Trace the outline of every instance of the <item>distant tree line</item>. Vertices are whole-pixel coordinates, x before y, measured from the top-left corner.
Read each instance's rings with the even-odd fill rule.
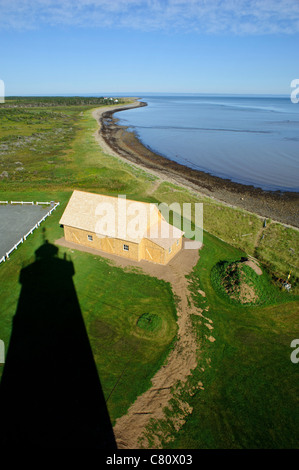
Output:
[[[20,96],[10,96],[5,98],[5,103],[1,104],[0,103],[0,107],[10,108],[17,107],[44,107],[67,106],[82,106],[105,105],[117,103],[122,103],[125,101],[121,98],[103,97],[59,97],[61,96],[53,97],[34,97],[30,96],[26,97]]]

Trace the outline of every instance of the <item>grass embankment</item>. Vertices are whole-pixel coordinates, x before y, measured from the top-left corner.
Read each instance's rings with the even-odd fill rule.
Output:
[[[205,197],[199,197],[193,193],[169,183],[162,183],[153,195],[157,200],[169,204],[173,202],[177,202],[181,205],[188,202],[197,203],[203,203],[203,223],[205,231],[212,234],[233,246],[244,251],[246,255],[253,256],[259,260],[267,270],[273,280],[280,279],[286,279],[291,270],[290,282],[292,286],[293,293],[299,294],[299,269],[297,260],[299,249],[299,231],[271,221],[268,218],[264,227],[265,221],[256,215],[243,210],[227,206]]]
[[[298,232],[278,224],[269,224],[263,229],[263,221],[255,215],[228,207],[206,198],[201,198],[186,190],[164,182],[151,194],[155,177],[103,153],[93,137],[98,125],[91,115],[92,104],[69,106],[65,104],[55,107],[1,108],[0,173],[0,199],[57,200],[62,204],[45,223],[47,239],[52,243],[64,233],[57,223],[73,190],[79,189],[112,195],[126,194],[128,198],[156,202],[204,202],[204,229],[231,244],[229,245],[205,232],[200,261],[189,278],[198,307],[210,309],[204,314],[212,319],[214,330],[210,331],[201,317],[193,316],[193,322],[200,346],[198,366],[186,387],[186,396],[194,411],[171,446],[184,448],[255,447],[293,447],[296,439],[298,365],[290,362],[290,341],[299,335],[297,318],[298,304],[289,296],[286,303],[278,298],[281,293],[276,287],[277,296],[264,305],[254,306],[234,305],[216,289],[211,280],[211,273],[219,261],[236,260],[248,254],[256,256],[267,265],[270,272],[282,277],[287,275],[292,264],[291,282],[295,293],[298,274],[295,259],[299,245]],[[74,281],[83,316],[89,335],[112,421],[122,414],[140,393],[149,386],[151,377],[160,366],[172,345],[176,332],[174,300],[169,285],[138,273],[127,273],[90,254],[60,249],[61,256],[64,250],[74,263],[75,271]],[[18,281],[21,266],[34,261],[34,252],[42,242],[42,234],[39,229],[12,255],[10,260],[0,266],[0,337],[8,344],[13,316],[15,312],[21,287]],[[273,288],[270,278],[264,278],[266,293]],[[199,288],[207,294],[205,298],[198,293]],[[213,344],[208,338],[212,334],[216,340]],[[162,423],[168,430],[170,423]]]

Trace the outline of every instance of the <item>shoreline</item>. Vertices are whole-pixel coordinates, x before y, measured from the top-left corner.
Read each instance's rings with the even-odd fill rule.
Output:
[[[270,218],[275,221],[297,228],[299,227],[299,216],[298,212],[299,198],[299,193],[293,192],[268,191],[234,182],[197,170],[184,166],[152,151],[144,146],[133,131],[129,131],[127,126],[118,125],[118,119],[114,118],[113,114],[120,111],[148,105],[144,102],[136,101],[130,104],[121,106],[98,108],[92,113],[99,125],[95,137],[105,152],[109,153],[151,173],[160,179],[186,188],[195,192],[200,196],[205,196],[232,207],[240,208],[264,218]]]

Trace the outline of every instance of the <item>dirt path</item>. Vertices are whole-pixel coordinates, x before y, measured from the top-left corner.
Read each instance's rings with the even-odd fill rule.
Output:
[[[104,152],[128,163],[128,160],[120,155],[109,146],[103,138],[101,132],[102,128],[101,121],[102,115],[108,111],[118,112],[116,111],[126,108],[128,109],[137,107],[141,104],[139,102],[135,102],[124,106],[117,106],[112,108],[111,106],[106,106],[98,108],[92,111],[92,116],[97,122],[99,126],[94,135],[95,139],[98,143]],[[137,164],[136,167],[140,168]]]
[[[159,180],[155,180],[157,181],[154,181],[150,188],[147,191],[147,195],[151,195],[158,189],[161,184],[161,181]]]
[[[259,230],[256,236],[256,239],[254,245],[254,250],[256,250],[258,248],[259,244],[263,238],[264,234],[264,233],[272,223],[272,221],[269,221],[267,225],[263,225]]]
[[[192,328],[190,316],[195,308],[192,303],[188,303],[189,292],[186,276],[198,260],[198,250],[183,250],[181,254],[173,259],[166,267],[148,264],[141,267],[146,273],[170,282],[174,293],[180,300],[177,308],[178,318],[178,339],[168,358],[167,363],[153,376],[151,388],[139,397],[130,407],[127,414],[117,420],[114,429],[117,442],[119,448],[131,448],[148,447],[148,441],[144,433],[150,419],[164,419],[163,408],[167,406],[173,396],[171,388],[185,382],[197,364],[196,360],[197,344]],[[177,423],[183,419],[185,414],[191,411],[187,403],[180,403],[182,416],[176,418]],[[155,436],[155,449],[160,446],[159,436]]]
[[[152,387],[136,399],[126,414],[117,420],[114,429],[118,448],[125,449],[148,448],[149,444],[145,431],[151,419],[159,420],[165,418],[163,409],[169,405],[170,401],[174,396],[171,389],[176,386],[176,398],[182,411],[180,415],[175,417],[175,425],[177,429],[184,423],[184,418],[191,410],[188,404],[179,399],[179,386],[185,382],[197,364],[197,351],[198,345],[192,327],[190,315],[194,314],[202,316],[201,312],[193,305],[188,286],[188,282],[185,276],[189,274],[199,259],[199,249],[183,249],[165,266],[151,263],[146,261],[136,262],[88,248],[82,247],[66,241],[62,238],[54,243],[63,246],[89,252],[106,257],[118,266],[125,267],[131,266],[141,268],[144,273],[170,282],[174,293],[179,299],[177,308],[178,320],[178,338],[173,349],[169,355],[166,362],[152,379]],[[161,443],[158,435],[154,437],[154,447],[159,448]]]

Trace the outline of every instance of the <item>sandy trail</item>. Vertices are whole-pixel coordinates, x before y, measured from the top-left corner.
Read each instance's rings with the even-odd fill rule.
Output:
[[[183,250],[180,254],[171,260],[167,266],[150,265],[150,262],[142,266],[143,271],[160,279],[170,282],[174,293],[180,299],[177,307],[178,321],[178,339],[165,364],[153,377],[151,388],[140,396],[130,407],[127,414],[117,420],[114,429],[116,440],[119,448],[131,448],[148,447],[148,442],[144,434],[147,425],[150,419],[165,419],[163,408],[167,406],[173,396],[171,389],[180,383],[184,383],[197,364],[196,358],[197,346],[196,339],[192,328],[190,316],[195,308],[192,303],[188,304],[188,285],[186,277],[198,260],[198,250]],[[182,414],[189,410],[188,404],[181,403]],[[159,437],[155,435],[155,448],[159,447]]]
[[[108,154],[121,159],[127,161],[126,159],[121,157],[112,149],[108,145],[102,137],[101,134],[101,122],[100,120],[102,115],[106,112],[112,110],[111,106],[105,106],[96,109],[92,111],[92,115],[99,125],[99,127],[96,131],[94,135],[95,139],[99,144],[103,151]],[[136,107],[136,103],[135,103],[131,105],[126,105],[127,109]],[[115,113],[118,109],[122,109],[120,107],[115,107]]]
[[[159,170],[147,169],[140,165],[136,163],[131,162],[125,157],[116,152],[112,147],[108,145],[102,136],[101,131],[101,121],[102,115],[108,111],[112,110],[111,106],[106,106],[99,108],[95,109],[92,113],[92,115],[97,122],[99,126],[94,135],[95,139],[98,143],[104,152],[119,159],[132,166],[139,169],[142,169],[158,178],[158,181],[155,182],[153,187],[149,190],[151,195],[155,191],[161,182],[165,181],[175,183],[177,182],[175,180],[162,174]],[[127,109],[139,107],[141,105],[140,102],[135,102],[121,107],[117,106],[114,111],[115,112],[119,111],[125,108]]]
[[[149,443],[145,433],[147,425],[151,419],[159,420],[165,418],[163,409],[169,405],[170,401],[174,396],[171,389],[176,386],[176,396],[179,396],[179,386],[185,382],[197,364],[197,352],[198,346],[191,322],[191,315],[194,314],[202,316],[201,311],[194,306],[188,287],[188,282],[185,276],[189,274],[199,259],[199,249],[183,249],[165,266],[155,264],[145,261],[133,261],[114,255],[108,254],[69,242],[63,238],[54,242],[58,245],[78,250],[90,252],[107,258],[120,267],[138,267],[146,274],[165,280],[171,284],[173,292],[179,299],[177,309],[178,321],[177,319],[178,329],[177,340],[165,363],[152,379],[152,384],[150,389],[138,397],[125,415],[117,419],[114,429],[115,436],[118,448],[123,449],[149,448]],[[183,424],[185,415],[191,411],[190,406],[177,398],[182,412],[181,416],[175,417],[175,424],[178,429]],[[154,436],[155,448],[159,448],[161,444],[158,436]]]

